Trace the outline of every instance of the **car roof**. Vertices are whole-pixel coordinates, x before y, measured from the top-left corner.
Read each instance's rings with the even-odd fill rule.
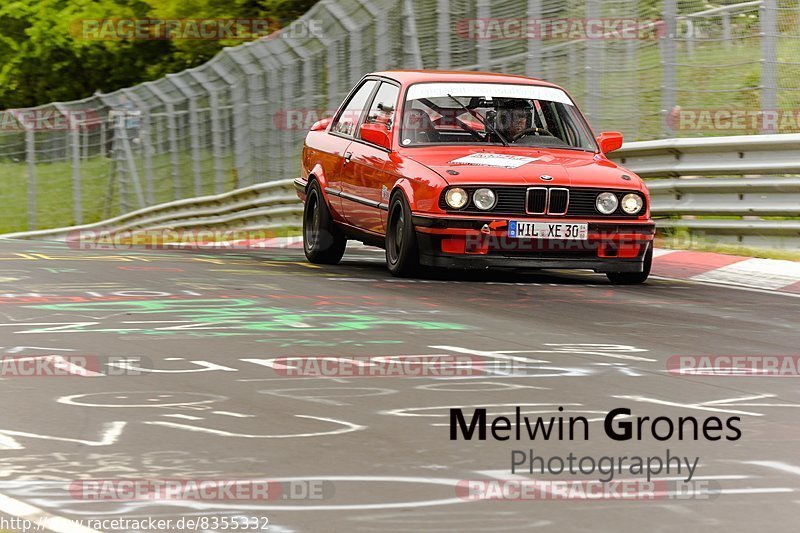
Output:
[[[543,80],[519,75],[472,71],[415,70],[389,70],[371,73],[370,75],[380,76],[392,79],[406,85],[423,82],[462,82],[485,83],[508,83],[543,86],[562,88],[557,85]]]

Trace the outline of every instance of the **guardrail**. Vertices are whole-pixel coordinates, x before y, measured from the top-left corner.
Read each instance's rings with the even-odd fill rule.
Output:
[[[800,134],[780,134],[673,139],[627,143],[611,157],[647,180],[652,200],[652,211],[660,228],[685,228],[694,236],[708,241],[733,243],[756,247],[783,248],[800,248],[800,177],[786,177],[777,175],[800,174]],[[760,217],[781,217],[785,219],[760,219]]]
[[[685,228],[697,236],[708,240],[738,243],[755,247],[800,248],[800,177],[744,177],[751,174],[800,173],[800,134],[788,134],[688,139],[674,139],[628,143],[612,155],[614,159],[646,178],[652,197],[652,211],[661,228]],[[181,200],[146,208],[102,222],[66,228],[9,234],[4,237],[65,237],[72,231],[101,229],[116,231],[139,229],[217,228],[226,229],[267,229],[300,225],[302,209],[290,179],[263,183],[221,194]],[[762,219],[758,217],[780,217],[784,219]]]
[[[800,173],[800,134],[765,135],[683,138],[626,143],[619,151],[612,153],[611,157],[644,178],[695,176],[716,176],[767,175]]]
[[[292,178],[259,184],[216,195],[198,197],[175,201],[141,209],[121,216],[96,223],[61,228],[4,234],[3,238],[30,238],[45,237],[55,239],[63,239],[82,231],[98,230],[118,232],[140,229],[158,230],[163,229],[215,228],[222,229],[276,229],[299,225],[303,208],[296,195]]]

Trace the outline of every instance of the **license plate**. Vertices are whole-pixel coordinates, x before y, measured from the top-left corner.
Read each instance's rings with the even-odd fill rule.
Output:
[[[588,223],[564,223],[560,222],[556,223],[544,222],[522,221],[509,221],[508,232],[509,237],[514,238],[566,239],[575,240],[588,240]]]

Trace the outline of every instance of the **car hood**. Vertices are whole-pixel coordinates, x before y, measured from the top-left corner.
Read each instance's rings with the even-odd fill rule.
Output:
[[[461,147],[431,147],[408,149],[404,155],[436,172],[451,185],[542,185],[584,187],[605,187],[641,190],[641,180],[626,169],[600,155],[582,151],[492,146],[488,147]],[[627,180],[622,176],[630,176]]]

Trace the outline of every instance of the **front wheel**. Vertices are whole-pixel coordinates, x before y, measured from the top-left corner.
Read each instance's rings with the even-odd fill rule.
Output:
[[[328,264],[337,264],[341,259],[345,250],[347,239],[340,229],[335,225],[318,183],[315,179],[310,185],[307,193],[303,217],[303,235],[304,251],[307,258],[311,263]]]
[[[386,230],[386,240],[385,245],[387,265],[391,274],[397,277],[404,277],[413,276],[419,269],[419,254],[415,230],[412,222],[411,211],[403,194],[398,191],[393,195],[389,205]]]
[[[627,272],[607,273],[606,275],[612,284],[623,285],[643,284],[648,278],[651,271],[653,256],[653,248],[652,244],[647,244],[648,248],[645,254],[642,272]]]

